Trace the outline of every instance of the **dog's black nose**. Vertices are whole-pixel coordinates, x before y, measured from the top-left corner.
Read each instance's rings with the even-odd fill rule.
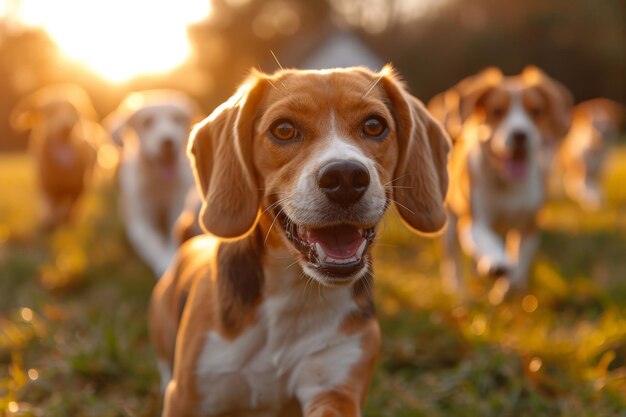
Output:
[[[319,188],[327,195],[329,199],[346,208],[356,203],[363,195],[367,189],[370,183],[370,178],[368,170],[362,163],[355,161],[338,161],[327,164],[319,171],[317,179]]]
[[[175,143],[173,139],[168,137],[161,140],[161,151],[164,153],[175,153]]]
[[[518,130],[517,130],[512,133],[512,138],[514,146],[518,147],[522,147],[526,145],[528,138],[528,136],[526,132]]]
[[[176,160],[178,152],[177,153],[176,145],[173,139],[169,138],[164,138],[160,144],[159,159],[163,162],[172,162]]]

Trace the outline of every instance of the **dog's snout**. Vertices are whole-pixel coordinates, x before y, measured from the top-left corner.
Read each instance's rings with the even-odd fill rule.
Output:
[[[158,158],[163,162],[172,162],[177,159],[178,151],[175,140],[171,138],[164,138],[161,142],[160,147],[159,154]]]
[[[319,188],[326,194],[328,198],[343,207],[348,207],[358,201],[366,191],[370,183],[370,176],[366,166],[357,161],[338,161],[327,164],[319,171],[317,180]]]
[[[168,138],[164,138],[161,142],[161,149],[163,153],[174,153],[175,149],[175,142],[172,138],[166,137]]]
[[[528,140],[528,136],[527,133],[521,130],[517,130],[512,133],[512,138],[514,146],[518,147],[522,147],[525,146]]]

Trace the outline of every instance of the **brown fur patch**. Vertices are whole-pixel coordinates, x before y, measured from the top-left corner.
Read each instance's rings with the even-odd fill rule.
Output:
[[[258,229],[245,239],[239,241],[222,243],[218,252],[217,277],[219,291],[220,329],[222,334],[228,337],[234,337],[241,332],[246,325],[253,319],[255,307],[260,303],[264,281],[262,262],[262,236]]]

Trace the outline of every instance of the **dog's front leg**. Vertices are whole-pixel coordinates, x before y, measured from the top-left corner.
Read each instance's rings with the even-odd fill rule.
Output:
[[[316,395],[304,408],[304,417],[361,417],[360,407],[356,398],[352,395],[338,391],[330,391]]]
[[[334,347],[316,354],[302,361],[293,381],[296,386],[295,395],[302,407],[302,416],[307,417],[361,417],[361,409],[365,401],[367,390],[370,383],[374,365],[380,346],[380,330],[375,320],[364,323],[366,327],[361,338],[350,338]],[[360,354],[360,359],[350,364],[351,359],[357,358]]]
[[[464,292],[465,288],[463,281],[461,257],[459,243],[457,235],[457,218],[453,213],[449,213],[448,224],[441,238],[442,248],[442,255],[443,257],[441,266],[442,282],[444,288],[448,293]]]
[[[540,236],[538,231],[532,230],[533,231],[517,232],[511,236],[507,236],[507,246],[511,246],[512,257],[518,262],[510,276],[510,282],[512,290],[519,292],[526,291],[528,286],[528,277],[535,255],[540,243]],[[508,242],[512,239],[512,243]]]
[[[132,243],[140,258],[149,265],[157,278],[160,278],[167,268],[173,255],[173,252],[164,239],[146,219],[132,222],[129,226],[128,231],[129,239]]]
[[[189,396],[184,393],[177,384],[176,380],[171,380],[168,384],[164,396],[163,409],[161,417],[197,417],[198,415],[197,411],[188,400]]]
[[[175,252],[174,247],[168,244],[165,238],[157,228],[156,223],[147,213],[143,213],[140,207],[134,204],[127,204],[126,219],[128,237],[137,254],[153,271],[156,277],[160,278],[167,268]]]
[[[459,221],[458,228],[459,237],[464,251],[475,259],[479,274],[495,277],[503,276],[509,274],[512,268],[510,263],[507,258],[503,239],[496,233],[492,229],[488,222],[483,219],[473,219],[466,218]]]

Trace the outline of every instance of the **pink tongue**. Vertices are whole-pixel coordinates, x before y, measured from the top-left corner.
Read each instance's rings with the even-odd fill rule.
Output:
[[[164,162],[160,164],[160,166],[162,175],[167,179],[171,179],[175,177],[177,173],[177,164],[174,162]]]
[[[327,256],[337,259],[347,259],[356,256],[356,251],[365,239],[363,237],[357,228],[349,225],[341,225],[317,229],[313,229],[307,230],[305,238],[311,244],[319,243],[322,247]]]
[[[519,179],[523,178],[526,174],[527,165],[526,162],[527,161],[510,159],[505,162],[505,169],[507,173],[510,177],[515,179]]]

